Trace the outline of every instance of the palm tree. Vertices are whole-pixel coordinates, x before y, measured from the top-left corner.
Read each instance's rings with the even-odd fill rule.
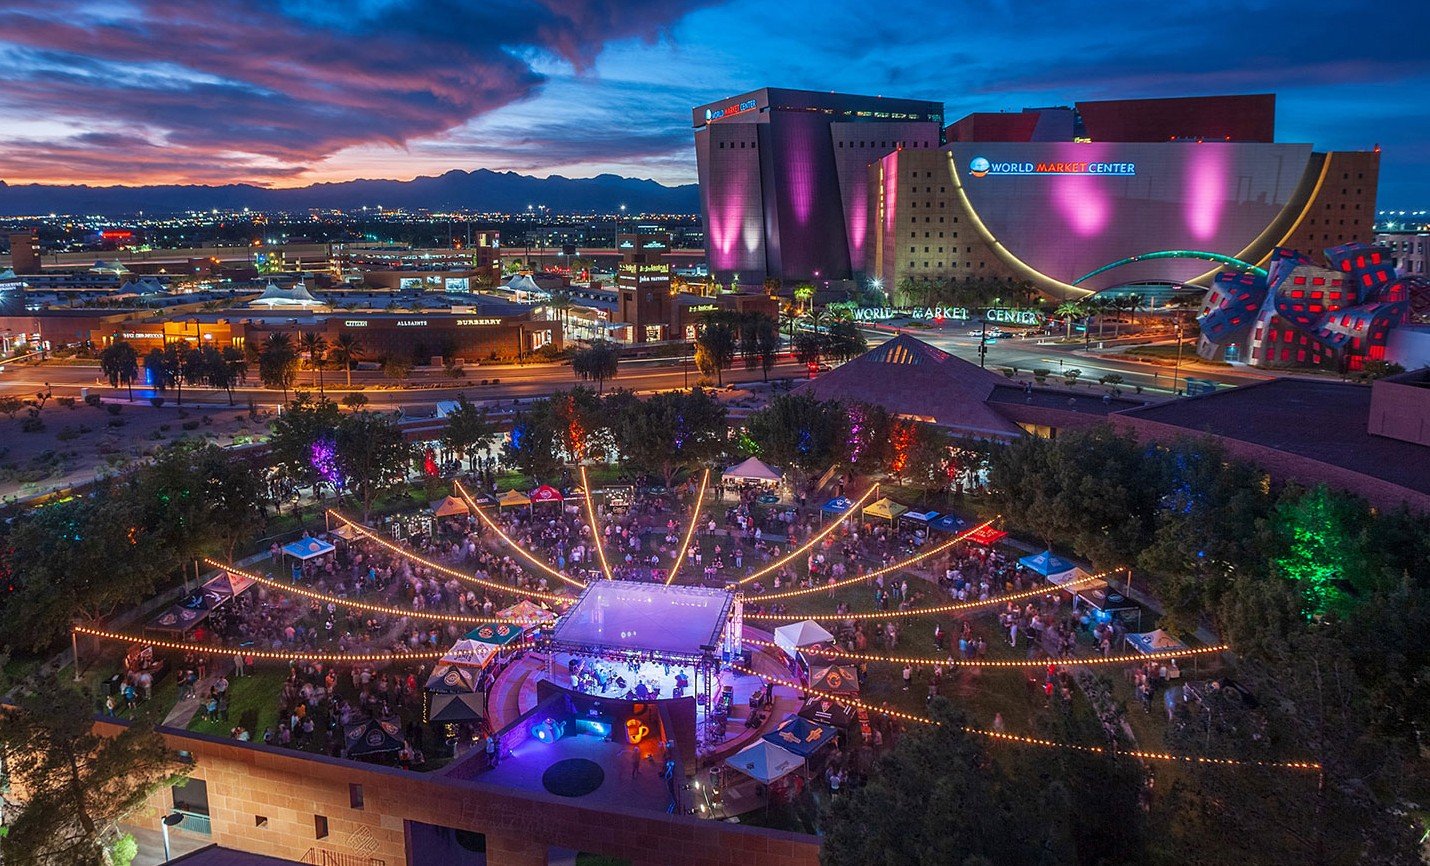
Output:
[[[1065,319],[1066,329],[1066,339],[1071,339],[1071,326],[1074,319],[1082,316],[1084,312],[1083,304],[1079,301],[1073,300],[1065,300],[1061,304],[1055,311],[1055,315]]]
[[[360,360],[363,353],[363,348],[356,336],[350,333],[341,333],[334,340],[328,350],[328,360],[336,365],[340,366],[345,370],[347,387],[351,388],[351,367]]]
[[[100,353],[100,364],[103,375],[108,379],[112,387],[117,388],[120,382],[124,383],[128,390],[128,398],[132,403],[132,383],[138,375],[138,354],[131,344],[118,339]]]
[[[306,355],[310,367],[314,372],[315,383],[321,396],[323,392],[322,375],[322,368],[324,364],[324,356],[328,347],[327,342],[322,335],[316,332],[303,332],[299,338],[299,345],[302,351]]]
[[[276,332],[269,335],[265,341],[259,354],[260,377],[265,386],[280,388],[283,392],[283,402],[288,403],[288,393],[293,384],[299,358],[299,354],[293,345],[291,338],[287,333]]]

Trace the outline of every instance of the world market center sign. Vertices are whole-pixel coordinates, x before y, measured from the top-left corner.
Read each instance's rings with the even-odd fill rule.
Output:
[[[851,311],[855,322],[876,322],[897,319],[906,319],[922,321],[967,321],[977,318],[993,323],[1014,325],[1035,326],[1043,324],[1043,315],[1036,309],[1006,308],[991,308],[971,311],[963,307],[927,306],[907,307],[856,307]]]

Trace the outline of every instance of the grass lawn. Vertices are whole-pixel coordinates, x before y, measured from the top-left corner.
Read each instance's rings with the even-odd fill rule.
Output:
[[[207,721],[202,707],[189,724],[189,731],[226,737],[234,726],[241,725],[250,731],[254,741],[260,741],[264,728],[276,728],[278,721],[278,705],[288,672],[285,666],[264,666],[256,669],[253,675],[230,679],[230,706],[227,720]]]
[[[1170,365],[1175,364],[1178,354],[1178,347],[1174,344],[1135,346],[1124,351],[1123,354],[1157,362],[1164,362]],[[1196,343],[1192,341],[1184,341],[1182,345],[1182,362],[1221,367],[1231,366],[1224,361],[1203,359],[1196,354]]]

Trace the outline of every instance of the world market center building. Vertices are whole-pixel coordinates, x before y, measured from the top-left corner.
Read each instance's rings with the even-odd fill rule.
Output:
[[[1373,240],[1379,150],[1325,152],[1275,139],[1275,96],[1261,95],[1080,102],[1071,106],[973,114],[931,133],[940,104],[768,89],[695,110],[696,143],[710,268],[718,281],[813,281],[818,288],[883,287],[895,307],[911,305],[897,290],[909,281],[1025,281],[1048,299],[1076,298],[1107,290],[1134,291],[1146,297],[1205,289],[1224,266],[1263,272],[1276,248],[1316,257],[1326,248]],[[863,160],[865,176],[859,184],[849,180],[849,165]]]

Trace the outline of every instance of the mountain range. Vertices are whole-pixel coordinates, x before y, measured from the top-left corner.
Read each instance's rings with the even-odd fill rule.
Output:
[[[671,187],[647,180],[604,174],[589,178],[537,177],[480,169],[474,171],[452,170],[438,176],[421,176],[408,181],[363,179],[290,188],[267,188],[250,184],[119,186],[8,184],[0,179],[0,216],[18,216],[54,213],[115,216],[136,214],[157,215],[209,209],[301,212],[312,208],[349,210],[364,207],[443,210],[458,209],[492,213],[517,213],[531,205],[546,206],[552,213],[616,213],[623,204],[630,214],[691,214],[699,212],[698,186],[691,184]]]

